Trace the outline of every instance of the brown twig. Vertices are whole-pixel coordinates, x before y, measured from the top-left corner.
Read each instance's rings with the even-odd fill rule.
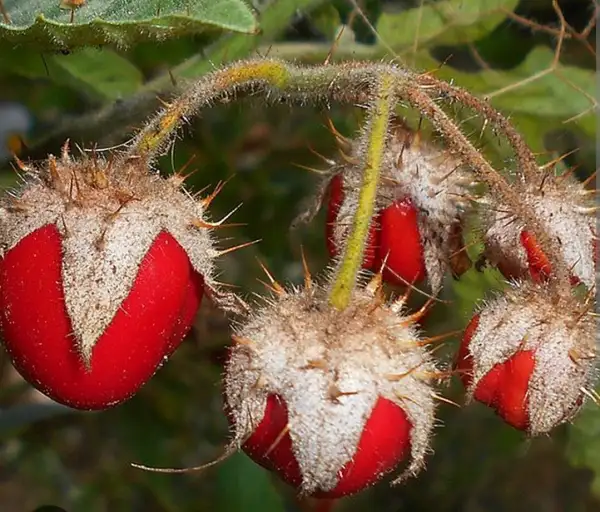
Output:
[[[562,26],[558,29],[538,23],[523,16],[521,16],[506,8],[502,8],[503,13],[508,17],[517,23],[530,29],[536,32],[543,32],[556,37],[561,37],[564,39],[578,40],[592,55],[596,55],[595,50],[588,40],[590,34],[597,22],[597,18],[600,7],[597,2],[593,1],[594,12],[586,26],[582,31],[578,32],[569,24],[565,20],[564,15],[557,2],[553,2],[553,7]]]

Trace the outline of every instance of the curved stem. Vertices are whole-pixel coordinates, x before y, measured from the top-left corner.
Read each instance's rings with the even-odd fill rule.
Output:
[[[339,310],[345,309],[349,304],[363,258],[363,254],[375,208],[375,204],[380,174],[385,161],[385,152],[389,135],[389,126],[392,113],[396,103],[396,81],[394,75],[388,73],[382,75],[376,93],[375,100],[371,106],[364,133],[359,143],[364,149],[358,153],[363,156],[363,177],[358,199],[358,204],[355,210],[349,237],[346,243],[341,261],[338,266],[329,296],[329,304]]]
[[[307,67],[301,67],[274,59],[257,58],[238,62],[209,74],[192,84],[186,92],[159,112],[131,142],[123,158],[142,157],[150,159],[168,144],[176,131],[185,119],[192,116],[200,109],[217,101],[226,101],[239,92],[260,93],[271,101],[284,101],[302,104],[312,101],[336,101],[344,103],[360,103],[370,99],[370,86],[381,75],[386,73],[392,75],[400,82],[409,74],[396,66],[366,62],[348,62],[334,65]]]
[[[260,93],[269,100],[305,104],[310,101],[325,102],[335,101],[348,104],[364,103],[372,99],[375,83],[379,86],[371,111],[370,127],[388,125],[383,112],[394,107],[390,98],[400,97],[422,112],[443,135],[451,149],[459,155],[464,163],[470,166],[479,178],[489,185],[491,192],[508,206],[525,223],[549,258],[554,270],[551,280],[561,293],[570,292],[570,273],[557,244],[540,224],[532,208],[522,202],[517,191],[490,164],[428,93],[438,90],[446,97],[460,101],[490,119],[501,128],[515,149],[522,172],[530,174],[539,172],[534,157],[519,135],[503,116],[465,91],[448,84],[414,73],[392,64],[365,62],[349,62],[309,67],[301,67],[275,59],[256,58],[234,63],[205,76],[196,82],[180,97],[160,111],[133,140],[122,158],[143,158],[149,160],[168,144],[181,123],[200,109],[217,101],[228,101],[238,93]],[[335,281],[330,300],[336,307],[344,308],[353,287],[360,264],[373,208],[369,198],[376,193],[378,175],[386,139],[385,134],[379,139],[370,137],[370,128],[365,144],[365,182],[359,198],[359,213],[355,216],[351,238]]]
[[[513,149],[518,163],[517,174],[532,182],[540,177],[540,171],[535,156],[520,134],[508,120],[503,115],[484,100],[479,99],[461,88],[440,80],[429,74],[416,74],[415,81],[420,85],[432,88],[435,94],[442,94],[450,99],[455,100],[470,108],[483,116],[501,130]]]
[[[507,182],[502,174],[496,171],[491,165],[473,146],[467,138],[456,125],[428,94],[418,87],[405,87],[400,95],[433,123],[434,127],[443,135],[450,149],[457,153],[462,161],[471,168],[478,178],[488,185],[493,195],[512,209],[515,215],[527,225],[527,229],[533,233],[542,249],[550,258],[553,270],[551,281],[559,293],[566,295],[571,293],[570,276],[569,267],[565,262],[557,243],[540,224],[534,210],[520,199],[518,191]]]
[[[247,61],[210,74],[200,80],[185,93],[164,108],[134,139],[128,151],[128,156],[151,156],[167,143],[182,121],[203,105],[212,101],[238,85],[259,79],[276,86],[281,86],[286,82],[287,74],[285,66],[276,61]]]
[[[135,94],[76,117],[62,117],[57,126],[40,134],[40,138],[35,140],[27,153],[28,157],[34,160],[45,158],[63,144],[67,138],[84,146],[93,141],[105,146],[117,145],[124,141],[131,132],[131,126],[143,125],[149,116],[161,107],[159,98],[170,100],[180,94],[187,80],[195,80],[228,63],[248,56],[258,48],[257,54],[262,55],[269,54],[268,47],[291,22],[299,10],[308,14],[323,3],[323,0],[279,0],[275,2],[268,2],[260,12],[260,35],[240,33],[232,33],[221,38],[167,71],[160,73],[142,86]],[[172,81],[177,80],[177,86]]]

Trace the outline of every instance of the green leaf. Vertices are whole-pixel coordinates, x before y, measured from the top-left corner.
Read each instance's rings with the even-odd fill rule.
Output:
[[[513,11],[519,0],[448,0],[440,2],[432,2],[422,6],[400,12],[396,14],[383,12],[376,25],[380,40],[384,42],[398,52],[414,47],[421,49],[435,45],[447,45],[462,44],[474,41],[483,37],[497,27],[506,17],[504,10]]]
[[[234,34],[230,37],[224,38],[216,43],[207,51],[206,55],[196,55],[191,57],[172,70],[174,76],[180,78],[193,79],[212,71],[215,67],[247,56],[262,42],[271,41],[281,33],[299,11],[307,13],[325,3],[327,0],[278,0],[268,5],[261,14],[260,19],[261,35],[259,37],[242,34]],[[163,76],[148,83],[144,88],[151,91],[163,89],[171,78]]]
[[[491,96],[490,101],[498,108],[512,114],[521,113],[538,117],[556,118],[565,120],[589,110],[589,117],[594,118],[590,109],[594,96],[594,71],[576,67],[561,65],[553,72],[552,65],[555,54],[548,48],[540,45],[532,50],[521,65],[509,71],[502,72],[494,70],[483,71],[478,73],[466,73],[447,67],[442,67],[436,71],[436,76],[442,79],[449,80],[480,96]],[[417,61],[420,68],[434,69],[438,64],[423,51]],[[586,119],[583,125],[589,128],[591,123]]]
[[[69,55],[59,55],[53,56],[53,60],[56,65],[63,73],[63,79],[58,81],[72,86],[76,89],[81,89],[93,96],[99,96],[109,100],[113,100],[125,97],[136,92],[143,82],[143,77],[140,71],[126,59],[109,50],[100,50],[87,48]]]
[[[495,269],[489,267],[480,272],[475,269],[471,269],[462,275],[460,279],[453,282],[454,302],[456,310],[455,315],[465,324],[471,318],[476,308],[484,297],[489,297],[490,291],[497,291],[502,289],[504,285],[503,279],[500,273]]]
[[[575,421],[569,428],[569,438],[566,450],[566,454],[570,461],[574,466],[590,468],[594,473],[594,477],[592,481],[592,490],[596,496],[600,496],[600,408],[592,402],[588,402],[586,406],[578,415]]]
[[[30,47],[45,51],[71,49],[82,46],[108,44],[125,47],[139,41],[160,40],[186,34],[195,34],[215,29],[249,33],[257,32],[257,22],[253,13],[243,0],[155,0],[86,0],[81,7],[74,10],[62,6],[70,1],[50,0],[3,0],[10,23],[0,23],[0,42]]]
[[[126,59],[112,50],[106,49],[85,48],[67,55],[56,54],[43,57],[37,52],[30,50],[25,50],[10,53],[3,63],[3,72],[8,73],[32,79],[47,79],[57,84],[67,86],[93,99],[106,100],[116,100],[130,95],[136,92],[143,82],[143,75],[137,68]]]
[[[339,12],[332,4],[325,4],[310,14],[310,19],[315,28],[325,36],[332,39],[336,36],[336,32],[339,30],[341,23]]]

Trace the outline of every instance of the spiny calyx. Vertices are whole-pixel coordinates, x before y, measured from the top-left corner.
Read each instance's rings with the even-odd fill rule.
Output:
[[[20,188],[3,197],[0,204],[0,268],[2,315],[1,324],[6,346],[16,365],[34,384],[57,400],[79,408],[99,408],[122,401],[150,377],[182,340],[192,322],[205,287],[212,289],[215,257],[219,254],[214,247],[205,210],[210,199],[196,202],[182,187],[179,175],[166,179],[149,169],[144,158],[104,158],[94,153],[72,158],[66,145],[59,160],[51,156],[40,166],[19,164],[26,177]],[[48,370],[49,359],[60,365],[62,376],[58,377]],[[125,382],[124,374],[134,379],[119,391],[109,381]],[[38,320],[21,325],[27,315]],[[128,366],[116,375],[120,361]],[[47,324],[34,326],[45,318]]]
[[[420,132],[415,132],[396,119],[393,129],[377,199],[377,213],[373,220],[363,263],[364,268],[379,268],[385,259],[384,279],[397,284],[415,283],[427,277],[434,294],[440,290],[445,272],[451,264],[452,256],[456,251],[455,242],[458,234],[462,243],[461,228],[464,215],[469,203],[469,189],[472,179],[458,160],[443,148],[421,138]],[[328,211],[327,240],[331,255],[337,254],[343,246],[356,204],[362,176],[361,169],[354,164],[362,148],[356,142],[344,141],[349,154],[333,166]],[[455,273],[464,272],[464,267]]]
[[[596,207],[591,191],[585,189],[584,185],[571,176],[556,176],[546,173],[541,184],[523,183],[519,196],[523,203],[533,209],[540,224],[550,237],[555,239],[560,250],[560,255],[571,270],[573,284],[581,282],[591,289],[595,287],[596,251],[596,222],[595,217]],[[530,277],[536,280],[545,280],[552,272],[551,263],[533,235],[511,209],[502,203],[489,198],[487,202],[487,211],[484,217],[484,239],[486,248],[485,257],[499,268],[506,277],[513,278]]]
[[[279,473],[282,478],[305,494],[332,497],[354,493],[371,484],[405,460],[408,466],[403,476],[416,474],[423,466],[435,419],[435,395],[431,382],[441,376],[414,324],[423,312],[407,317],[402,310],[404,302],[386,303],[381,294],[379,274],[369,286],[354,291],[349,307],[340,312],[327,303],[327,288],[308,281],[304,288],[287,290],[275,286],[276,296],[257,309],[236,331],[225,375],[225,392],[226,406],[234,431],[233,443],[242,448],[258,463]]]
[[[457,363],[469,399],[474,398],[492,407],[507,423],[532,435],[547,433],[560,424],[570,420],[580,408],[586,396],[592,395],[597,376],[596,368],[598,353],[596,342],[596,323],[590,313],[590,305],[582,303],[572,296],[555,297],[545,284],[523,282],[512,286],[507,292],[484,305],[465,330]]]

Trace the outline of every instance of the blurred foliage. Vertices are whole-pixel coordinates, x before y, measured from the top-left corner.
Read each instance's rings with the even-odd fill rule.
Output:
[[[359,14],[350,0],[263,0],[252,3],[256,14],[241,0],[206,2],[162,1],[159,14],[153,2],[93,1],[73,13],[59,9],[60,0],[3,1],[4,9],[15,24],[0,24],[0,145],[12,134],[10,115],[2,116],[4,106],[13,103],[25,105],[36,125],[26,136],[25,157],[42,158],[69,137],[73,143],[102,147],[119,143],[159,105],[157,98],[227,62],[259,53],[313,63],[333,59],[392,59],[440,76],[485,97],[508,114],[543,161],[577,149],[565,159],[564,169],[575,166],[581,179],[595,170],[595,33],[593,5],[587,0],[560,0],[560,16],[548,0],[366,0]],[[294,511],[302,508],[289,489],[241,454],[205,471],[183,475],[152,474],[131,468],[129,462],[160,466],[192,466],[218,457],[227,438],[227,425],[221,409],[219,382],[224,347],[228,339],[227,319],[205,301],[193,332],[167,365],[129,403],[102,413],[80,413],[54,405],[22,381],[3,359],[0,392],[0,511],[29,511],[48,503],[73,511]],[[223,247],[258,239],[262,242],[221,259],[222,280],[236,284],[246,293],[259,292],[257,255],[280,280],[301,280],[300,244],[316,273],[326,266],[321,213],[310,225],[290,232],[289,225],[315,189],[318,177],[293,165],[323,166],[315,152],[334,157],[337,149],[325,122],[327,115],[341,132],[351,136],[359,121],[354,109],[333,106],[328,112],[313,108],[265,107],[257,100],[212,108],[190,122],[173,150],[159,162],[165,174],[193,159],[198,171],[188,182],[196,190],[230,178],[210,214],[218,219],[242,202],[232,221],[246,224],[220,232]],[[390,488],[385,484],[340,502],[336,511],[513,511],[600,510],[599,411],[589,405],[573,426],[560,428],[550,439],[527,440],[479,404],[460,409],[444,404],[428,470],[402,487]],[[472,270],[455,282],[449,278],[443,298],[454,302],[450,307],[437,305],[426,328],[440,333],[462,327],[481,298],[504,286],[496,270]],[[451,110],[490,158],[507,169],[513,164],[508,148],[472,113],[452,105]],[[481,250],[475,223],[468,232],[469,253],[474,260]],[[0,183],[5,189],[16,184],[17,174],[3,162]],[[455,382],[445,395],[461,404],[461,390]],[[450,358],[457,342],[450,342],[443,353]],[[418,116],[403,112],[416,126]]]

